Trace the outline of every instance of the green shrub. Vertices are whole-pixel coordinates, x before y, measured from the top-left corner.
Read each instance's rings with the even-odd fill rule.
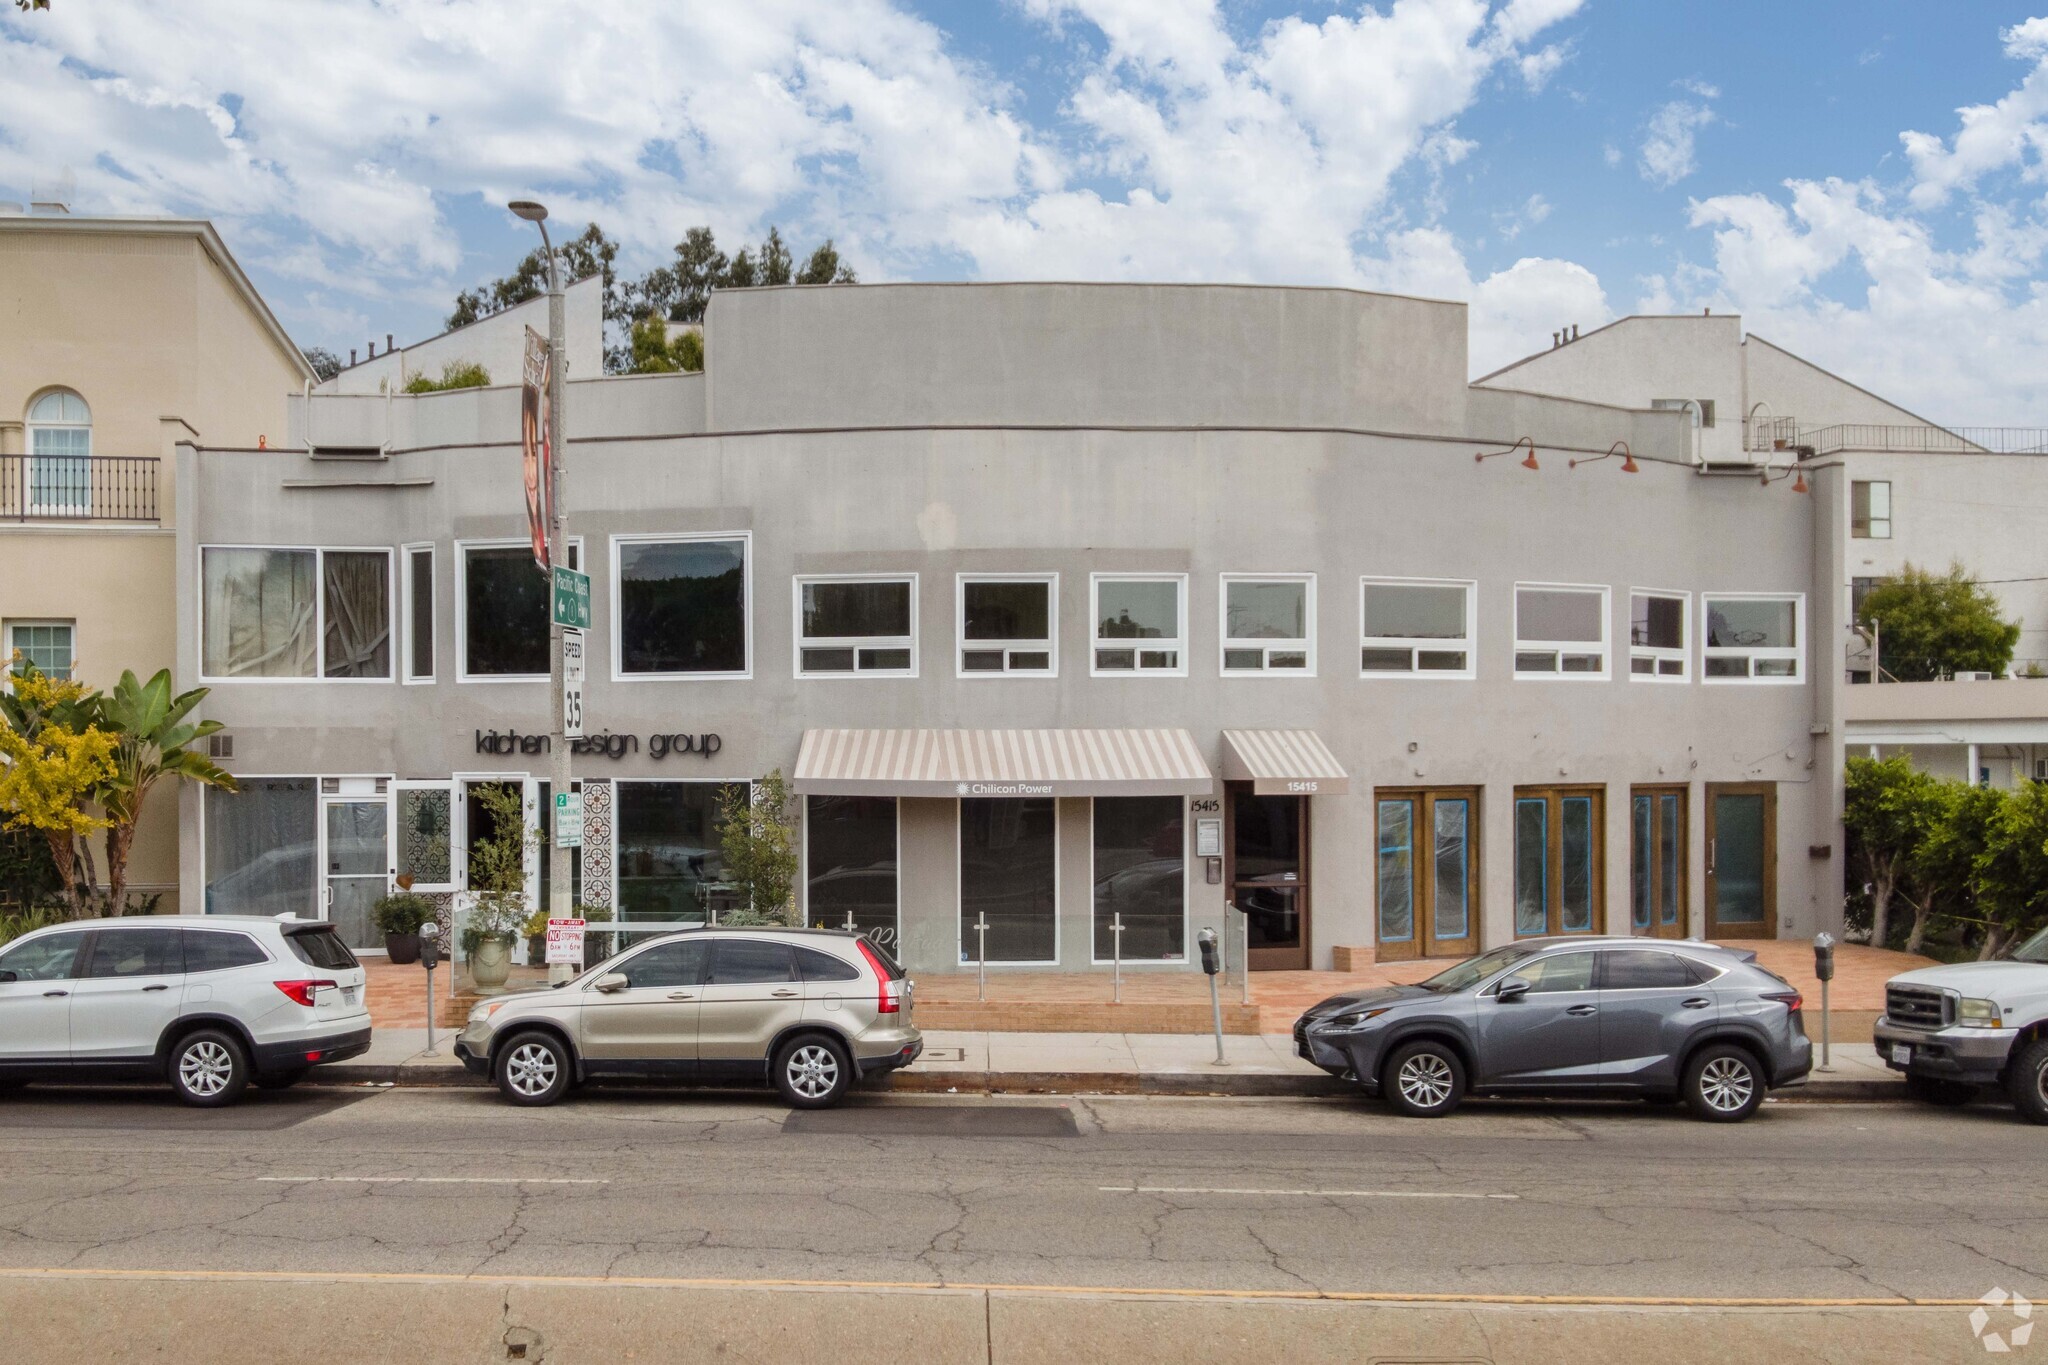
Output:
[[[449,361],[443,368],[440,380],[432,379],[423,372],[412,374],[407,379],[401,391],[410,394],[419,394],[490,386],[491,378],[487,369],[479,363],[467,361]]]
[[[374,920],[380,932],[387,935],[417,934],[424,924],[435,918],[435,905],[423,895],[405,892],[383,896],[373,906]]]

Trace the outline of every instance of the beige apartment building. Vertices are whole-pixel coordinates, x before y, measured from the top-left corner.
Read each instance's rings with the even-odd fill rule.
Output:
[[[76,217],[60,212],[0,215],[0,651],[23,650],[41,667],[105,687],[131,667],[142,677],[174,663],[176,602],[173,450],[179,441],[249,449],[277,442],[285,429],[286,401],[314,379],[311,369],[210,224],[199,220]],[[144,819],[131,859],[131,885],[140,893],[162,892],[164,910],[177,909],[178,855],[176,793],[164,790]]]

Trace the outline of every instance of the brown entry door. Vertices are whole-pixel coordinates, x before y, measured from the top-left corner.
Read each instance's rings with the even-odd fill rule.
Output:
[[[1229,877],[1232,903],[1245,915],[1249,967],[1253,970],[1302,970],[1310,966],[1308,858],[1308,800],[1304,796],[1256,795],[1249,784],[1229,784],[1227,791]]]
[[[1775,785],[1770,783],[1711,783],[1706,785],[1706,933],[1709,938],[1738,939],[1775,938],[1777,919],[1775,900],[1776,850]]]
[[[1478,790],[1473,788],[1380,790],[1375,801],[1376,867],[1376,961],[1385,962],[1427,957],[1464,957],[1478,952]]]
[[[1645,785],[1632,788],[1630,817],[1631,863],[1630,906],[1632,931],[1638,935],[1675,939],[1686,937],[1688,832],[1688,789],[1682,785]]]

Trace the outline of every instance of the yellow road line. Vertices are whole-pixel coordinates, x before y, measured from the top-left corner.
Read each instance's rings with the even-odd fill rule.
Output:
[[[1049,1295],[1149,1297],[1223,1300],[1599,1307],[1746,1308],[1964,1308],[1980,1306],[1976,1298],[1867,1297],[1863,1298],[1485,1294],[1137,1287],[943,1281],[876,1281],[779,1278],[506,1275],[418,1272],[273,1271],[59,1267],[43,1268],[0,1268],[0,1279],[105,1279],[281,1282],[390,1283],[424,1285],[493,1284],[581,1287],[853,1290],[904,1292],[1014,1293]]]

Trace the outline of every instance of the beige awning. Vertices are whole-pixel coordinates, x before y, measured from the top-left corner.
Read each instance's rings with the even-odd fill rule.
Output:
[[[1213,795],[1215,780],[1192,737],[1182,729],[953,730],[930,729],[871,730],[821,729],[804,732],[795,771],[794,789],[802,794],[962,797]]]
[[[1349,777],[1333,753],[1313,730],[1227,730],[1223,732],[1223,774],[1226,781],[1249,781],[1258,795],[1328,795],[1349,793]]]

